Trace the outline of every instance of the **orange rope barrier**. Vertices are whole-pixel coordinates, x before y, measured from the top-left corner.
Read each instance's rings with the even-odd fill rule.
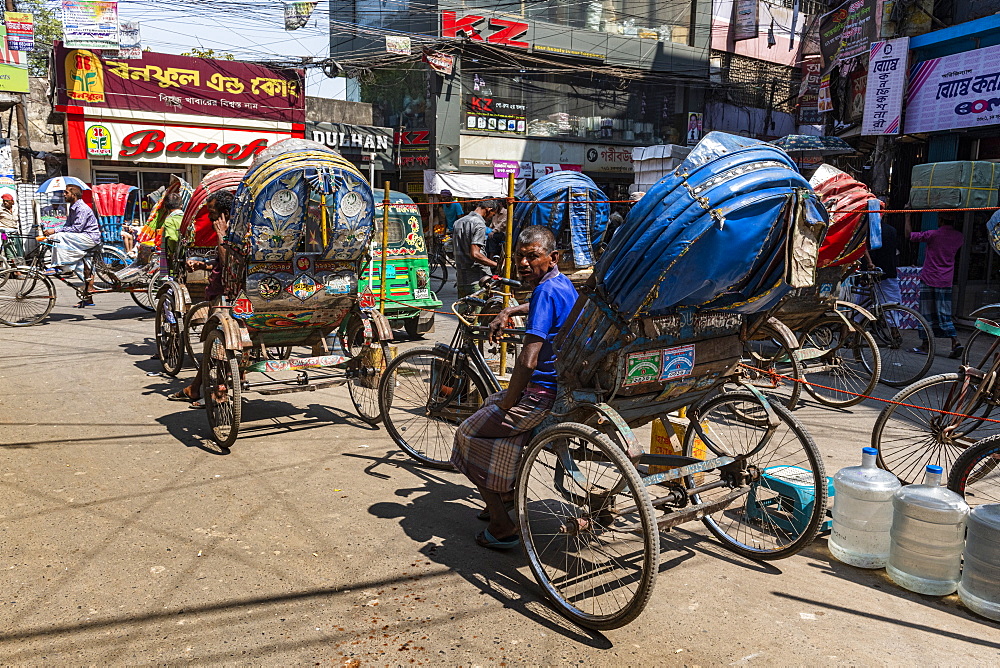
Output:
[[[898,406],[911,408],[978,421],[1000,423],[1000,419],[994,419],[983,417],[978,417],[960,413],[925,407],[857,393],[837,388],[830,387],[798,378],[791,377],[769,370],[760,369],[741,363],[740,366],[762,374],[771,378],[792,381],[798,383],[866,399],[870,399],[881,402]]]

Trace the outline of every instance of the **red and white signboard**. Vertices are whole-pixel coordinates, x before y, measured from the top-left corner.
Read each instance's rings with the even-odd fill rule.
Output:
[[[168,162],[172,164],[193,164],[227,166],[248,165],[256,155],[275,142],[296,135],[293,131],[286,132],[204,127],[161,125],[146,125],[103,120],[70,122],[68,127],[70,159],[92,158],[134,162]]]

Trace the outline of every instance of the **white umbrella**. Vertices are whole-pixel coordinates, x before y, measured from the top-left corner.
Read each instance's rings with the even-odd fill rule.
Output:
[[[69,185],[75,185],[79,187],[83,190],[89,190],[90,188],[86,183],[76,177],[66,176],[62,176],[49,179],[42,183],[37,190],[38,193],[49,193],[57,191],[65,191]]]

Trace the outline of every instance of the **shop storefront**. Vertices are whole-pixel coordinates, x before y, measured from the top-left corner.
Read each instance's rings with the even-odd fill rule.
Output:
[[[205,173],[216,168],[246,168],[257,154],[280,139],[304,136],[305,100],[302,70],[277,70],[255,64],[144,52],[141,59],[120,60],[84,50],[68,50],[58,45],[54,53],[56,68],[55,111],[64,114],[69,174],[91,183],[125,183],[139,187],[144,198],[169,182],[173,174],[196,185]]]

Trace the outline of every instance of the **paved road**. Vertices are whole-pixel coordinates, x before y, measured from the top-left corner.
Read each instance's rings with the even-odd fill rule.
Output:
[[[729,554],[696,524],[663,535],[662,567],[653,600],[642,617],[626,628],[604,634],[578,629],[553,612],[539,593],[521,553],[497,554],[476,547],[475,495],[459,475],[422,470],[394,448],[386,433],[356,419],[344,388],[266,398],[252,396],[244,411],[247,426],[233,450],[224,456],[205,444],[205,415],[164,398],[193,374],[186,369],[178,381],[153,374],[152,318],[121,297],[106,297],[85,313],[67,307],[72,296],[64,292],[47,325],[0,332],[0,571],[0,664],[234,663],[368,665],[684,665],[983,664],[1000,662],[999,626],[971,616],[953,596],[942,599],[913,595],[892,585],[881,572],[865,572],[832,561],[824,537],[795,558],[762,565]],[[817,437],[830,473],[855,462],[867,440],[876,409],[833,412],[808,406],[797,413]]]

